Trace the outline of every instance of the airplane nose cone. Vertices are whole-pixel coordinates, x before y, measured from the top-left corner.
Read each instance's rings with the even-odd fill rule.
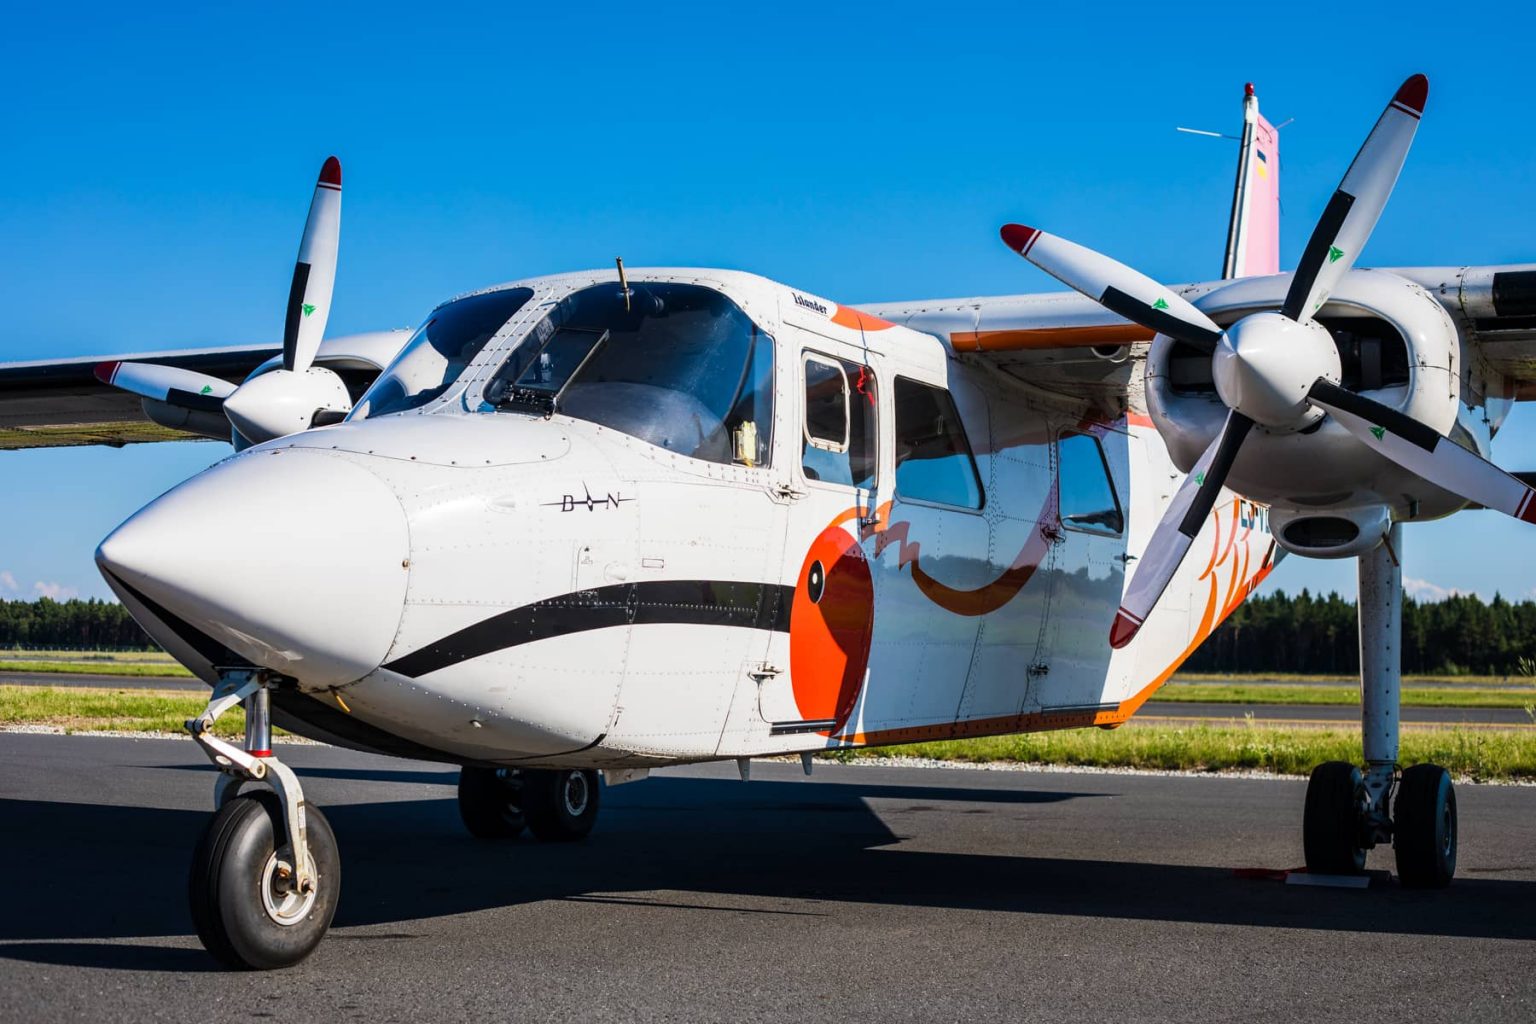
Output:
[[[395,493],[380,478],[349,458],[311,450],[254,451],[222,463],[164,494],[121,525],[99,545],[95,559],[110,584],[152,610],[157,606],[203,637],[257,664],[294,677],[307,686],[323,687],[355,681],[375,669],[389,651],[402,614],[408,576],[409,538],[405,513]]]

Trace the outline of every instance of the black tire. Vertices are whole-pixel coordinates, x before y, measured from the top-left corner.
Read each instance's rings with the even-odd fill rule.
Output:
[[[461,817],[468,831],[475,837],[485,839],[506,839],[520,835],[526,824],[521,806],[522,794],[519,780],[503,777],[503,772],[497,769],[465,765],[461,772],[458,788],[458,806]]]
[[[1341,875],[1360,874],[1364,869],[1367,851],[1360,842],[1361,828],[1356,796],[1362,782],[1361,769],[1347,762],[1329,762],[1317,766],[1311,774],[1306,795],[1303,826],[1306,868],[1309,873]]]
[[[537,839],[544,842],[565,842],[581,840],[589,834],[595,823],[599,809],[600,793],[597,772],[590,770],[539,770],[529,769],[522,772],[523,788],[523,812],[528,828]]]
[[[1421,764],[1405,769],[1400,780],[1394,805],[1394,843],[1399,879],[1403,886],[1413,888],[1444,888],[1450,884],[1455,874],[1458,840],[1456,797],[1449,773],[1439,765]]]
[[[319,945],[333,918],[339,893],[340,866],[336,840],[326,818],[314,804],[306,804],[306,833],[317,876],[313,902],[297,898],[292,923],[282,924],[267,911],[268,900],[281,905],[282,896],[262,894],[269,866],[279,848],[287,848],[281,805],[274,793],[262,790],[233,798],[213,817],[196,847],[189,874],[189,897],[192,916],[200,941],[217,960],[230,968],[262,970],[290,966],[301,961]]]

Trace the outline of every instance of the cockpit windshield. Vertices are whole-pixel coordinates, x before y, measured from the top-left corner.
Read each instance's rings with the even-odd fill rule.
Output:
[[[530,288],[512,288],[463,298],[440,306],[409,340],[398,355],[360,399],[350,417],[355,420],[395,413],[422,406],[443,393],[458,377],[484,346],[534,294]]]
[[[626,289],[610,282],[567,295],[523,340],[487,387],[485,397],[493,406],[559,413],[606,426],[683,455],[715,462],[762,466],[768,459],[772,414],[772,342],[735,303],[719,292],[701,285],[653,282]]]

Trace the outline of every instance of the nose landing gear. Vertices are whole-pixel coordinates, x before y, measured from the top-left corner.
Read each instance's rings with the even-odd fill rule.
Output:
[[[215,787],[217,811],[196,848],[189,876],[189,901],[196,930],[206,949],[224,965],[240,969],[267,969],[289,966],[307,957],[324,937],[334,914],[339,893],[340,869],[336,840],[324,814],[306,802],[294,772],[271,754],[269,682],[264,672],[240,670],[224,674],[202,715],[186,724],[189,731],[221,771]],[[245,750],[212,735],[213,721],[241,701],[246,707]],[[245,781],[267,782],[273,789],[241,795],[238,790]]]
[[[1401,527],[1394,525],[1383,545],[1359,557],[1358,604],[1361,656],[1362,734],[1365,770],[1343,761],[1320,764],[1311,775],[1306,796],[1303,827],[1306,867],[1313,874],[1358,874],[1364,870],[1368,849],[1389,841],[1394,845],[1400,884],[1413,888],[1441,888],[1450,884],[1455,872],[1458,834],[1456,803],[1451,777],[1443,767],[1431,764],[1415,765],[1399,773],[1397,765],[1400,697],[1401,571],[1396,555],[1401,549]]]

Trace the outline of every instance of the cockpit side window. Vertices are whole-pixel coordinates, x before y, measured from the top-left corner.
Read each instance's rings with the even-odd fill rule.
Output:
[[[716,290],[699,285],[652,282],[625,290],[615,283],[594,286],[565,297],[516,348],[486,388],[485,400],[496,408],[558,413],[609,427],[679,454],[718,463],[765,466],[771,442],[773,338],[760,330],[734,302]]]
[[[807,352],[803,360],[805,387],[804,421],[802,425],[802,471],[808,480],[872,490],[876,480],[876,395],[874,374],[868,367],[849,361]]]
[[[512,288],[463,298],[438,307],[360,399],[350,418],[357,420],[405,411],[422,406],[441,395],[452,384],[486,344],[534,294],[530,288]]]

